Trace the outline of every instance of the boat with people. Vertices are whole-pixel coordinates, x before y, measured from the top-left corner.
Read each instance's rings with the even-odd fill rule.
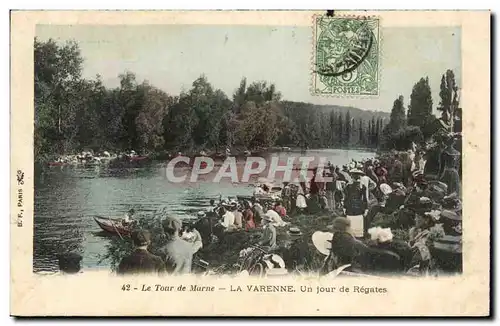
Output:
[[[98,225],[102,230],[115,235],[124,236],[129,236],[131,232],[132,227],[130,226],[124,226],[121,218],[111,218],[99,216],[95,216],[94,219]]]

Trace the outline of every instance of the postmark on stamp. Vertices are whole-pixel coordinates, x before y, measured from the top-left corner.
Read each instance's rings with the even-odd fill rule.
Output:
[[[315,16],[313,20],[314,26],[314,46],[312,78],[312,95],[349,96],[379,96],[379,70],[380,66],[379,57],[379,19],[375,17],[339,17]]]

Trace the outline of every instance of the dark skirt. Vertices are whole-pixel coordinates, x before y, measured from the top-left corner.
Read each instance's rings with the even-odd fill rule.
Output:
[[[444,182],[448,187],[448,194],[449,194],[456,192],[459,196],[460,194],[460,178],[457,170],[455,169],[445,169],[440,181]]]

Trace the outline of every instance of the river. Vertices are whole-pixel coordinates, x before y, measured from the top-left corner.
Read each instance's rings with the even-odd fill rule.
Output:
[[[92,217],[97,215],[112,217],[122,216],[131,208],[135,209],[138,218],[151,216],[160,209],[166,207],[167,211],[181,218],[192,215],[208,206],[211,198],[251,194],[253,181],[259,176],[253,176],[248,183],[233,183],[230,178],[222,178],[220,182],[212,182],[217,170],[201,176],[197,182],[172,183],[166,178],[166,163],[152,163],[140,168],[110,168],[104,165],[96,166],[74,166],[54,167],[49,169],[35,179],[34,224],[34,248],[33,267],[35,272],[57,270],[57,253],[70,250],[78,252],[83,255],[82,266],[85,269],[109,268],[109,262],[100,259],[105,253],[109,237],[102,232]],[[358,160],[375,156],[372,152],[353,150],[327,149],[329,150],[311,150],[304,153],[296,152],[284,152],[277,154],[283,164],[290,155],[303,156],[325,157],[335,165],[347,164],[352,159]],[[175,168],[175,175],[189,174],[191,168],[185,167]],[[244,160],[237,161],[238,169],[244,166]],[[266,169],[261,176],[267,176]],[[279,173],[274,180],[279,180]]]

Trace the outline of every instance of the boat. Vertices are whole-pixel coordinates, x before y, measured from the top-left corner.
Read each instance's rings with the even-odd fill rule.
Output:
[[[121,219],[117,218],[108,218],[99,216],[95,216],[94,219],[101,229],[109,233],[121,236],[129,236],[132,230],[128,227],[124,227],[121,222]]]

